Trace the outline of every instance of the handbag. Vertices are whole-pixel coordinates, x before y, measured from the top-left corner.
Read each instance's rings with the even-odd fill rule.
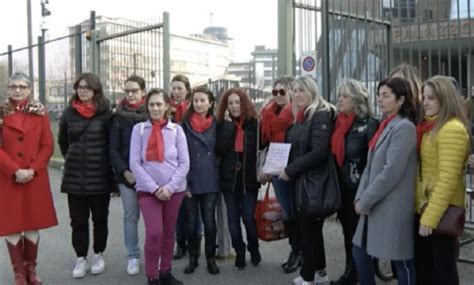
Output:
[[[295,202],[297,210],[304,216],[319,218],[325,218],[337,212],[341,204],[341,196],[336,165],[335,159],[332,153],[329,151],[327,162],[327,167],[320,169],[307,171],[295,179]],[[311,125],[309,121],[302,145],[302,150],[307,150],[308,135],[310,132]]]
[[[283,239],[287,237],[284,227],[284,225],[281,206],[275,197],[270,198],[269,194],[270,186],[270,182],[266,188],[263,200],[258,200],[256,204],[255,212],[255,216],[257,227],[257,231],[259,239],[265,241],[271,241]]]
[[[442,235],[446,235],[454,237],[459,237],[463,234],[465,219],[465,208],[451,205],[449,205],[441,220],[440,220],[436,229],[433,229],[433,233]],[[421,213],[422,215],[427,206],[427,202],[421,209]]]

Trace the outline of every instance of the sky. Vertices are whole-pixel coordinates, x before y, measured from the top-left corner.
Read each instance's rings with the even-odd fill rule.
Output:
[[[202,32],[204,28],[211,24],[210,15],[212,13],[212,26],[227,26],[229,36],[234,39],[236,57],[237,61],[245,61],[251,58],[250,52],[253,51],[255,45],[264,45],[268,48],[277,48],[277,0],[139,0],[128,1],[118,0],[49,0],[48,9],[52,12],[47,21],[49,39],[68,34],[66,28],[89,18],[90,10],[95,10],[97,15],[128,18],[138,20],[144,20],[153,18],[165,11],[170,12],[170,19],[171,33],[184,35]],[[2,14],[0,18],[0,53],[7,51],[7,45],[11,44],[14,48],[25,47],[27,43],[27,0],[0,0],[0,10]],[[41,32],[41,0],[31,0],[32,6],[32,18],[33,42],[35,43]]]

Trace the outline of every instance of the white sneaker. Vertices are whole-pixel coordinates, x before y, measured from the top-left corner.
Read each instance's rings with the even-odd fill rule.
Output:
[[[91,274],[93,274],[95,275],[103,273],[105,270],[105,262],[102,256],[102,253],[97,253],[99,254],[94,254],[91,264]]]
[[[302,285],[302,284],[304,281],[302,277],[300,276],[296,276],[298,277],[294,278],[293,283],[295,285]]]
[[[75,266],[72,274],[73,278],[83,278],[86,276],[87,272],[89,269],[89,267],[86,259],[82,257],[78,257],[80,258],[77,258]]]
[[[329,280],[325,269],[318,271],[315,272],[314,284],[316,285],[321,284],[325,284],[330,281]]]
[[[133,258],[128,260],[127,273],[130,275],[137,275],[140,271],[139,259]]]

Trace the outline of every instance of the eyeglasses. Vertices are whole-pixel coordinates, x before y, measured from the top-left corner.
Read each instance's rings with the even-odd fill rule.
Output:
[[[77,85],[76,91],[83,91],[81,92],[88,91],[93,91],[93,90],[90,86],[84,85],[79,85],[78,87]]]
[[[125,94],[130,94],[130,93],[134,95],[138,93],[141,89],[135,88],[131,88],[133,89],[125,89],[123,90]]]
[[[280,96],[285,96],[286,94],[285,90],[283,89],[278,89],[280,90],[274,89],[272,91],[272,95],[275,97],[279,95],[280,93]]]
[[[20,89],[18,90],[24,91],[28,89],[29,87],[30,86],[22,85],[10,85],[6,87],[10,90],[15,90]]]

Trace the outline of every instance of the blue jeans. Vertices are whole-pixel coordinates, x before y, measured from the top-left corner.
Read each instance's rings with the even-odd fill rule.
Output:
[[[353,248],[353,256],[359,276],[360,285],[375,285],[375,273],[373,261],[373,258],[367,254],[367,252],[365,248],[354,245]],[[397,273],[398,285],[414,285],[416,279],[415,272],[414,259],[408,260],[393,260],[392,263],[395,267]]]
[[[200,218],[201,217],[204,224],[205,252],[206,258],[215,257],[216,254],[217,244],[216,208],[218,193],[205,193],[203,194],[193,194],[193,196],[183,204],[187,210],[187,214],[185,219],[187,226],[187,237],[189,254],[193,256],[198,256],[200,247],[201,233],[195,226],[198,221],[201,225]]]
[[[242,218],[247,234],[247,247],[250,253],[251,252],[258,250],[258,243],[257,228],[255,218],[255,209],[258,192],[256,191],[248,191],[244,194],[242,190],[236,187],[235,192],[223,192],[224,197],[227,209],[228,223],[231,236],[232,244],[236,254],[245,254],[245,244],[242,237],[241,218]]]
[[[287,221],[291,220],[295,218],[292,200],[289,182],[279,179],[278,176],[272,176],[272,183],[275,193],[276,197],[282,208],[283,216],[283,220]]]
[[[125,245],[128,252],[128,259],[137,258],[137,260],[140,256],[140,250],[138,242],[138,224],[140,213],[137,197],[136,190],[129,188],[123,184],[119,184],[118,186],[123,204],[124,215],[123,219],[124,227],[124,233]]]

